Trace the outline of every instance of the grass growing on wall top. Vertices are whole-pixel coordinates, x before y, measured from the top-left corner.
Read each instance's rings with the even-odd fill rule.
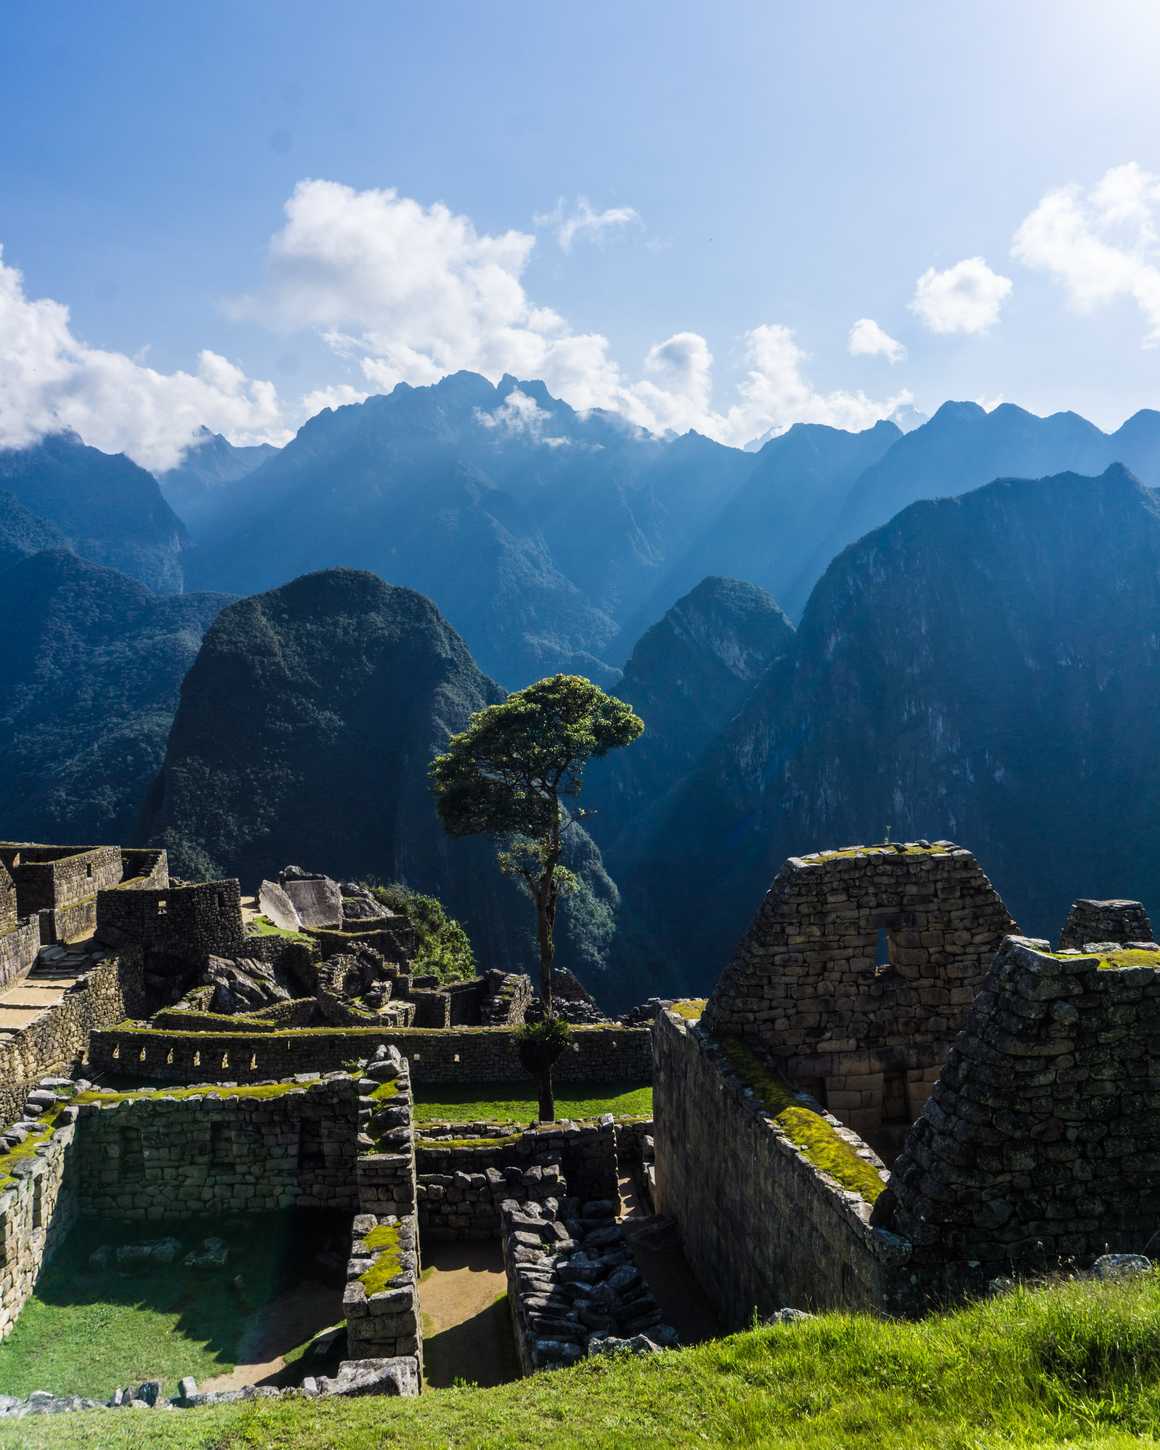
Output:
[[[535,1088],[530,1079],[526,1081],[460,1084],[429,1084],[414,1087],[413,1119],[415,1123],[450,1122],[528,1123],[538,1119],[539,1103]],[[653,1110],[653,1090],[651,1085],[595,1082],[559,1085],[556,1097],[556,1118],[589,1118],[611,1113],[616,1117],[649,1117]]]
[[[683,999],[673,1003],[669,1010],[686,1020],[692,1022],[698,1021],[701,1017],[707,1004],[707,999]]]
[[[1155,1442],[1160,1422],[1160,1281],[1150,1276],[1118,1283],[1079,1282],[1006,1295],[955,1313],[906,1324],[846,1314],[825,1314],[804,1323],[762,1329],[655,1356],[601,1358],[490,1389],[451,1388],[416,1398],[258,1401],[149,1417],[105,1412],[0,1422],[0,1446],[36,1450],[137,1450],[147,1424],[150,1446],[184,1450],[429,1450],[433,1445],[505,1450],[517,1445],[562,1450],[633,1450],[637,1447],[775,1447],[784,1450],[1131,1450]]]
[[[368,1296],[387,1289],[391,1282],[402,1270],[401,1250],[398,1224],[384,1224],[379,1225],[364,1237],[363,1242],[366,1248],[375,1254],[372,1264],[359,1278]]]
[[[1147,967],[1160,970],[1160,951],[1141,949],[1122,948],[1107,953],[1085,952],[1053,952],[1039,951],[1039,954],[1062,960],[1074,960],[1078,957],[1091,959],[1098,957],[1098,970],[1118,970],[1134,967]]]
[[[287,929],[280,928],[263,915],[254,915],[247,924],[247,933],[251,935],[266,936],[276,936],[291,941],[300,942],[310,946],[314,939],[305,933]]]
[[[784,1082],[769,1070],[746,1044],[738,1039],[725,1039],[720,1044],[725,1057],[747,1086],[753,1089],[762,1105],[778,1127],[815,1167],[827,1173],[843,1187],[858,1193],[871,1204],[886,1187],[877,1170],[859,1156],[823,1116],[800,1103]]]
[[[28,1134],[24,1140],[15,1147],[0,1153],[0,1193],[16,1186],[19,1180],[11,1171],[15,1164],[34,1157],[38,1148],[50,1140],[55,1130],[59,1117],[59,1109],[52,1109],[37,1120],[39,1126]]]
[[[510,1134],[505,1136],[489,1137],[483,1136],[470,1138],[432,1137],[416,1136],[415,1145],[417,1150],[488,1149],[495,1149],[513,1146],[521,1141],[521,1134]]]

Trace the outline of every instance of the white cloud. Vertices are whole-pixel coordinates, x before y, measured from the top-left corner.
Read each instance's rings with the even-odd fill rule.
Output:
[[[613,229],[641,222],[639,215],[632,207],[619,207],[596,211],[586,197],[580,196],[570,210],[562,197],[551,212],[539,213],[532,219],[537,227],[554,228],[559,246],[565,253],[570,252],[574,241],[579,237],[587,237],[596,242],[602,241],[605,234]]]
[[[648,349],[639,380],[628,379],[611,355],[608,339],[599,333],[576,333],[554,309],[532,302],[521,278],[536,239],[514,230],[493,236],[478,232],[471,220],[439,204],[427,207],[390,189],[362,191],[329,181],[300,182],[286,205],[286,223],[270,242],[268,287],[236,304],[234,311],[277,327],[317,330],[336,354],[356,364],[367,387],[386,392],[400,381],[422,386],[458,369],[470,369],[496,380],[504,373],[543,380],[551,392],[581,410],[602,408],[619,411],[631,422],[658,432],[693,428],[726,442],[741,443],[763,429],[781,431],[800,419],[863,428],[912,400],[907,390],[879,402],[860,392],[817,392],[802,375],[804,356],[788,329],[767,325],[752,329],[743,340],[749,368],[735,405],[722,413],[711,408],[714,358],[703,336],[681,331]]]
[[[475,418],[485,428],[510,437],[520,437],[551,447],[566,447],[569,441],[566,437],[545,435],[544,429],[551,417],[550,413],[539,405],[531,396],[517,388],[511,390],[499,405],[492,411],[475,409]]]
[[[157,371],[123,354],[92,348],[72,335],[68,308],[53,300],[27,298],[20,271],[4,263],[0,249],[0,447],[26,447],[52,432],[73,429],[88,443],[107,452],[125,452],[142,466],[160,471],[175,465],[203,425],[224,433],[237,442],[284,441],[287,436],[274,384],[247,378],[240,368],[212,350],[199,353],[197,373]]]
[[[908,352],[904,345],[892,337],[873,319],[861,318],[852,325],[848,338],[848,351],[853,356],[883,356],[892,364],[904,360]]]
[[[1062,285],[1071,305],[1079,312],[1088,312],[1119,299],[1133,300],[1146,322],[1145,347],[1160,344],[1160,250],[1157,246],[1157,224],[1160,213],[1160,179],[1133,162],[1111,168],[1089,192],[1073,184],[1048,193],[1020,225],[1013,240],[1012,255],[1025,265],[1046,272]]]
[[[918,278],[911,309],[931,331],[941,334],[980,334],[989,329],[998,319],[1002,305],[1011,292],[1013,285],[1011,279],[994,272],[981,256],[965,259],[942,271],[930,267]]]

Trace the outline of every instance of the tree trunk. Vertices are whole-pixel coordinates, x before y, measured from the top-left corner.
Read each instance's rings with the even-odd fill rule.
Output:
[[[552,1078],[552,1068],[550,1064],[541,1072],[539,1087],[539,1121],[551,1123],[555,1121],[555,1108]]]

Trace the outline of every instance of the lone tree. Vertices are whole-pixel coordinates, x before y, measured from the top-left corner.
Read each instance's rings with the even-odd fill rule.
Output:
[[[555,1016],[552,974],[556,917],[560,894],[575,887],[575,877],[561,862],[564,834],[574,820],[563,799],[580,795],[586,763],[637,739],[645,726],[631,708],[584,677],[562,674],[549,677],[510,695],[504,702],[475,713],[465,730],[451,738],[446,752],[437,756],[429,767],[440,817],[445,829],[454,836],[491,835],[506,840],[497,857],[502,871],[519,878],[535,903],[544,1022],[521,1033],[521,1060],[540,1077],[540,1119],[554,1121],[551,1068],[567,1041],[567,1025]]]

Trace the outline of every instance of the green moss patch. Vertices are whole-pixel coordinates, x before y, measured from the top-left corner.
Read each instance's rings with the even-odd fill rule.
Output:
[[[674,1003],[669,1010],[688,1021],[698,1021],[703,1014],[708,999],[683,999]]]
[[[286,940],[300,942],[309,946],[313,944],[314,938],[302,932],[280,928],[263,915],[256,915],[247,922],[247,931],[249,935],[268,936],[276,936]]]
[[[0,1193],[16,1186],[19,1180],[10,1172],[16,1163],[32,1158],[37,1155],[37,1150],[51,1139],[61,1111],[57,1107],[42,1115],[37,1121],[40,1126],[29,1134],[19,1145],[0,1154]]]
[[[275,1082],[231,1087],[214,1084],[201,1084],[183,1087],[167,1087],[153,1091],[131,1090],[109,1091],[94,1089],[78,1094],[73,1101],[78,1104],[97,1103],[107,1105],[112,1103],[170,1098],[184,1100],[196,1097],[235,1098],[266,1100],[278,1098],[313,1085],[290,1082]]]
[[[873,1203],[886,1185],[873,1166],[861,1158],[822,1116],[799,1101],[785,1083],[766,1067],[747,1044],[738,1039],[726,1039],[720,1044],[725,1057],[747,1086],[751,1088],[777,1126],[814,1166],[835,1179],[841,1186],[857,1193],[868,1202]]]
[[[402,1272],[402,1259],[398,1224],[380,1224],[362,1239],[366,1247],[376,1255],[372,1264],[359,1278],[368,1296],[387,1289],[394,1278]]]
[[[826,861],[834,859],[850,858],[873,854],[899,856],[934,856],[947,854],[956,847],[934,845],[922,846],[915,843],[880,843],[863,845],[814,853],[801,859],[809,861]]]
[[[521,1142],[522,1134],[510,1134],[503,1136],[489,1137],[483,1136],[458,1138],[416,1136],[416,1148],[431,1150],[506,1148]]]
[[[1074,960],[1078,957],[1091,959],[1098,955],[1097,970],[1119,970],[1136,967],[1147,967],[1160,970],[1160,951],[1123,948],[1104,954],[1077,952],[1050,952],[1042,951],[1038,954],[1049,956],[1061,960]]]

